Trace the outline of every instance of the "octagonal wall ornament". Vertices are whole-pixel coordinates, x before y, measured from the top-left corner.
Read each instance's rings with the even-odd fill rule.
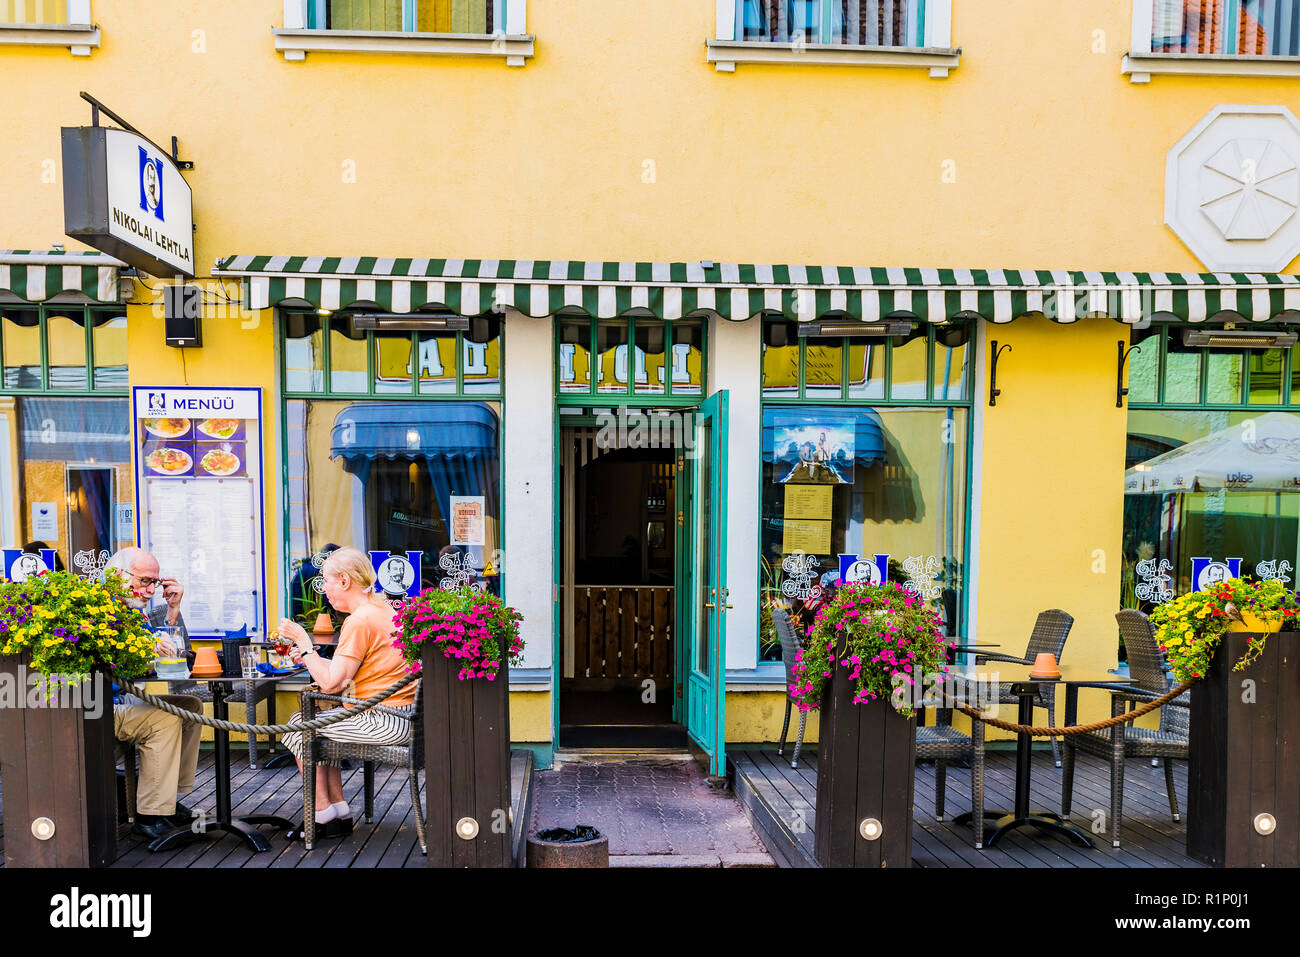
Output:
[[[1167,154],[1165,223],[1211,272],[1280,272],[1300,253],[1300,120],[1285,106],[1219,105],[1206,114]]]

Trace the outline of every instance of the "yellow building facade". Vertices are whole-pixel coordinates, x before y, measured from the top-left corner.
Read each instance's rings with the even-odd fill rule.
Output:
[[[1145,542],[1171,563],[1172,591],[1193,587],[1180,532],[1226,559],[1297,563],[1294,507],[1281,493],[1248,544],[1224,530],[1192,533],[1170,515],[1233,513],[1216,496],[1139,517],[1145,498],[1126,507],[1124,472],[1145,458],[1129,402],[1178,414],[1160,453],[1238,421],[1255,406],[1290,414],[1291,346],[1285,336],[1220,352],[1183,342],[1184,327],[1282,331],[1299,318],[1296,81],[1280,29],[1244,0],[1223,0],[1228,36],[1216,40],[1163,0],[1044,5],[1023,0],[901,0],[868,26],[864,4],[753,4],[728,0],[344,4],[270,0],[115,4],[0,4],[0,100],[9,136],[0,161],[0,310],[4,311],[5,548],[43,541],[71,566],[79,553],[130,545],[147,514],[79,519],[90,499],[137,508],[143,455],[129,388],[260,389],[260,457],[250,438],[243,459],[260,503],[254,591],[263,629],[304,607],[303,563],[329,544],[423,554],[424,572],[455,549],[451,497],[479,499],[487,521],[457,562],[523,612],[526,654],[511,683],[512,738],[545,750],[566,745],[564,727],[620,727],[601,694],[672,699],[663,723],[685,724],[685,670],[707,673],[719,700],[700,713],[728,743],[772,741],[781,733],[785,674],[762,611],[782,590],[774,572],[794,551],[820,556],[809,586],[833,585],[841,557],[886,556],[885,573],[930,585],[951,634],[1020,654],[1039,610],[1059,607],[1075,617],[1065,660],[1103,670],[1117,666],[1116,612]],[[91,126],[85,90],[192,167],[194,283],[203,288],[201,346],[168,346],[161,288],[175,276],[138,274],[66,236],[60,128]],[[727,567],[714,619],[683,593],[684,558],[687,487],[676,454],[636,456],[629,440],[584,459],[582,434],[618,410],[689,412],[725,389],[726,524],[711,555]],[[124,428],[77,451],[40,441],[42,404],[108,400]],[[834,490],[793,496],[785,443],[825,430],[846,436]],[[710,627],[717,634],[710,661],[653,645],[666,634],[689,644]],[[633,636],[592,630],[595,603],[634,620]],[[1236,356],[1236,399],[1212,391],[1222,355]],[[817,595],[797,585],[779,599],[811,614]],[[1174,396],[1175,371],[1198,362],[1194,391]],[[80,474],[112,446],[112,480]],[[677,589],[656,626],[654,587]],[[1083,696],[1082,718],[1107,714],[1104,698]],[[381,430],[401,429],[420,451],[394,447]],[[625,662],[597,674],[594,647]],[[1142,390],[1128,379],[1145,341]],[[576,732],[573,746],[613,740]],[[563,714],[566,687],[581,713]],[[357,445],[345,436],[357,408]]]

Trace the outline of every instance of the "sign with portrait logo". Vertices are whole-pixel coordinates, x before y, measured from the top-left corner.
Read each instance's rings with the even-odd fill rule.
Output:
[[[1222,561],[1207,557],[1192,557],[1192,591],[1201,591],[1232,578],[1239,577],[1242,558],[1228,558]]]
[[[422,552],[417,550],[409,551],[402,555],[395,555],[386,550],[371,550],[369,554],[376,576],[375,590],[385,595],[414,597],[421,591],[421,566]]]
[[[217,637],[245,626],[253,637],[264,634],[266,620],[260,388],[228,388],[137,386],[132,388],[139,544],[158,558],[161,578],[175,578],[184,588],[181,612],[194,637]]]
[[[65,233],[158,277],[177,276],[195,277],[192,204],[192,191],[171,156],[142,136],[126,130],[104,127],[62,128]]]

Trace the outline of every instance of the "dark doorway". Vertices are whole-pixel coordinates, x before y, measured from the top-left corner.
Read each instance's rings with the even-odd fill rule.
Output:
[[[565,428],[561,435],[562,527],[565,583],[561,593],[561,660],[559,742],[560,747],[638,749],[686,747],[685,729],[674,720],[674,623],[676,572],[675,452],[671,449],[603,447],[597,429]]]

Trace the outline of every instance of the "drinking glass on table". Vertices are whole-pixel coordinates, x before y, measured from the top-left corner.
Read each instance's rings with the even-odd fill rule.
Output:
[[[247,678],[255,678],[259,676],[258,666],[261,652],[258,646],[246,645],[239,648],[242,677]]]
[[[155,649],[156,657],[155,665],[157,676],[163,680],[189,677],[187,650],[182,631],[179,627],[163,626],[155,629]]]

